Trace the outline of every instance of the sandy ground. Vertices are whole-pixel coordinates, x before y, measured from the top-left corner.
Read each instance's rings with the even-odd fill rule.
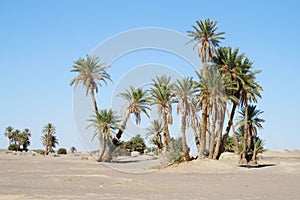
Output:
[[[237,158],[234,154],[224,153],[220,161],[206,160],[194,161],[162,169],[158,169],[159,162],[155,157],[149,156],[129,157],[117,158],[116,163],[104,164],[97,163],[90,158],[86,160],[87,155],[54,157],[50,156],[45,157],[38,155],[33,156],[31,152],[14,155],[1,150],[0,155],[0,199],[116,199],[300,199],[300,151],[265,152],[260,159],[261,168],[243,168],[236,166]]]

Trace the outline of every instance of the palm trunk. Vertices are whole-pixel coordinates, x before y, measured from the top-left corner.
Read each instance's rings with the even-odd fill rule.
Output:
[[[224,152],[225,147],[227,140],[227,138],[229,134],[231,128],[233,124],[233,120],[235,113],[235,109],[236,111],[237,104],[234,103],[232,107],[231,114],[230,112],[230,117],[226,128],[225,131],[224,135],[223,136],[222,142],[220,148],[219,154],[218,156],[219,158],[220,154]]]
[[[91,90],[90,94],[91,94],[92,101],[95,113],[98,113],[98,109],[96,100],[94,92],[94,90]]]
[[[202,102],[202,119],[200,129],[201,133],[200,131],[200,149],[199,156],[198,158],[200,159],[205,157],[204,152],[205,154],[206,140],[206,135],[207,119],[207,99],[203,99]]]
[[[174,153],[175,151],[172,140],[171,139],[169,132],[168,126],[168,122],[166,121],[163,128],[164,132],[165,139],[168,147],[169,147],[171,153]]]
[[[206,134],[206,144],[205,153],[208,154],[210,149],[211,141],[211,136],[212,134],[210,124],[211,124],[210,121],[211,120],[209,116],[210,114],[210,107],[208,107],[207,120],[207,126],[206,131],[207,129]]]
[[[220,152],[220,148],[222,143],[222,132],[224,123],[225,115],[225,109],[226,105],[224,104],[223,103],[222,108],[218,113],[219,113],[218,120],[217,138],[217,140],[216,145],[213,157],[213,159],[219,159],[220,156],[222,152]]]
[[[199,136],[198,135],[196,126],[194,122],[193,121],[192,128],[193,126],[194,137],[195,143],[197,147],[197,151],[199,155],[200,152],[200,145]]]
[[[215,106],[213,106],[212,115],[212,129],[210,137],[210,141],[211,145],[210,143],[209,155],[209,159],[212,159],[213,157],[215,145],[215,137],[216,133],[215,135],[216,126],[217,112]]]
[[[186,114],[187,115],[185,107],[184,109],[183,107],[184,111],[182,114],[181,125],[182,139],[182,143],[183,153],[186,161],[188,161],[190,159],[189,155],[189,151],[186,140],[186,116],[187,118]]]
[[[248,103],[246,98],[245,104],[245,108],[244,125],[244,135],[243,146],[243,150],[241,159],[240,163],[242,164],[246,164],[248,163],[247,154],[248,149],[247,145],[248,137]]]
[[[118,142],[120,140],[123,133],[126,127],[126,125],[129,119],[131,113],[127,113],[127,114],[122,124],[120,129],[119,129],[117,134],[116,134],[115,138]],[[113,143],[115,143],[114,140]]]
[[[103,160],[103,156],[105,152],[106,144],[106,140],[103,133],[101,133],[103,132],[99,133],[99,158],[97,160],[98,162],[102,162]]]

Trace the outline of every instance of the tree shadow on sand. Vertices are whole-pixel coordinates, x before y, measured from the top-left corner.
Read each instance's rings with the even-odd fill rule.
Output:
[[[250,168],[257,168],[272,167],[277,165],[274,164],[259,164],[255,165],[238,165],[239,167]]]

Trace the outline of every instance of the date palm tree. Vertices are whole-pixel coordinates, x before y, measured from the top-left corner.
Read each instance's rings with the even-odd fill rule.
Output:
[[[193,113],[194,109],[193,99],[196,95],[197,90],[195,86],[192,78],[188,78],[184,77],[180,80],[176,80],[176,82],[173,86],[173,93],[175,96],[175,101],[177,104],[177,108],[176,110],[177,114],[181,113],[181,124],[182,142],[182,146],[184,154],[184,156],[187,161],[190,159],[189,152],[189,148],[186,141],[186,129],[187,125],[189,125],[187,122]]]
[[[44,155],[48,155],[50,151],[51,153],[52,148],[55,148],[56,144],[58,144],[56,136],[54,134],[56,133],[56,129],[54,125],[51,123],[45,124],[42,130],[42,134],[43,132],[44,134],[42,137],[43,144],[45,147]]]
[[[194,31],[187,31],[188,36],[192,38],[189,42],[194,42],[195,44],[194,48],[198,47],[198,54],[201,59],[203,66],[203,70],[200,72],[202,80],[206,78],[207,66],[207,62],[213,61],[213,57],[215,52],[215,48],[218,47],[221,42],[224,38],[223,36],[225,32],[217,32],[218,28],[217,25],[217,21],[212,21],[209,19],[205,19],[204,21],[200,20],[196,20],[196,25],[192,25]],[[200,128],[201,136],[201,143],[200,147],[199,158],[203,158],[205,153],[206,141],[206,137],[208,137],[207,128],[207,124],[209,115],[209,111],[207,103],[208,103],[208,97],[202,93],[201,103],[202,111],[202,119]]]
[[[146,137],[154,136],[154,139],[151,140],[153,144],[157,146],[158,150],[159,154],[160,153],[163,147],[163,144],[161,134],[163,132],[163,128],[162,123],[158,120],[153,120],[152,122],[151,120],[150,126],[145,130],[147,130]]]
[[[88,120],[91,124],[86,128],[93,127],[95,128],[95,134],[93,138],[98,135],[99,141],[99,156],[97,160],[98,162],[102,162],[103,160],[103,156],[105,152],[106,148],[106,144],[107,142],[111,137],[112,132],[119,128],[118,122],[119,123],[120,122],[119,118],[116,114],[112,109],[106,110],[108,109],[103,109],[105,110],[100,110],[100,112],[96,112],[94,116],[92,116],[92,118]]]
[[[11,145],[13,141],[13,132],[14,128],[12,126],[8,126],[5,131],[4,135],[9,139],[9,145]]]
[[[28,151],[28,146],[30,145],[30,141],[29,139],[31,135],[30,131],[27,127],[20,135],[19,140],[19,142],[22,146],[22,150],[27,151]]]
[[[156,105],[158,108],[158,113],[162,121],[163,127],[164,143],[164,147],[166,151],[168,146],[169,148],[171,153],[174,153],[175,151],[170,135],[168,125],[173,123],[172,110],[172,103],[174,103],[174,98],[173,100],[174,95],[172,93],[172,87],[170,82],[171,78],[164,75],[165,76],[157,77],[152,80],[152,86],[150,90],[151,98],[151,105]]]
[[[244,53],[239,55],[239,49],[237,48],[233,50],[231,47],[221,47],[217,49],[214,58],[213,56],[214,63],[218,65],[219,69],[222,74],[222,78],[227,86],[225,88],[227,97],[231,100],[232,105],[230,114],[229,118],[222,140],[220,147],[219,156],[218,154],[217,159],[225,149],[225,145],[231,128],[233,124],[233,121],[236,109],[239,103],[241,87],[240,79],[242,74],[238,72],[244,73],[248,73],[249,65],[247,64],[247,60]],[[235,142],[237,145],[237,137],[238,136],[234,135]],[[243,70],[238,69],[242,68]]]
[[[187,31],[188,35],[188,36],[192,38],[189,42],[194,42],[195,44],[194,48],[198,47],[198,54],[201,59],[201,61],[203,65],[203,70],[204,76],[205,76],[207,69],[207,62],[211,62],[215,52],[215,48],[218,47],[221,42],[224,38],[223,36],[226,32],[219,32],[217,33],[218,28],[217,25],[217,21],[212,21],[208,18],[203,21],[202,20],[198,20],[196,21],[196,25],[192,25],[192,26],[194,30],[192,31]]]
[[[260,110],[254,105],[249,105],[248,108],[244,107],[238,112],[239,114],[237,125],[241,134],[243,134],[243,140],[244,142],[244,138],[245,134],[244,133],[245,129],[245,121],[247,117],[247,124],[249,131],[248,139],[249,138],[250,138],[252,143],[250,144],[243,142],[243,145],[245,145],[246,144],[249,149],[248,148],[246,157],[247,161],[251,161],[250,160],[254,163],[256,163],[256,154],[260,152],[261,150],[261,146],[263,142],[257,137],[258,129],[263,129],[262,123],[266,122],[265,121],[264,119],[260,118],[260,115],[264,112]]]
[[[75,72],[79,74],[73,78],[70,83],[70,86],[74,85],[74,89],[75,88],[80,84],[81,84],[85,87],[87,96],[90,93],[95,113],[96,112],[98,112],[98,109],[96,100],[95,96],[95,92],[98,93],[99,88],[97,87],[102,86],[102,82],[106,84],[107,86],[107,81],[109,80],[111,81],[110,75],[107,73],[107,69],[111,66],[108,66],[100,62],[98,57],[92,57],[87,55],[87,57],[85,58],[80,58],[76,61],[75,61],[72,69],[71,72]]]
[[[242,81],[241,97],[240,102],[241,102],[241,106],[245,108],[244,125],[244,141],[242,157],[241,156],[240,164],[245,164],[249,162],[249,159],[247,159],[247,151],[248,153],[251,149],[252,143],[252,138],[250,134],[250,131],[248,121],[249,115],[248,117],[249,111],[248,112],[249,107],[248,102],[252,103],[257,103],[257,98],[260,98],[261,96],[262,87],[256,82],[256,78],[255,75],[260,72],[258,71],[250,71],[249,73],[245,74],[244,75]]]
[[[124,108],[125,113],[124,114],[125,116],[122,124],[119,130],[114,139],[114,144],[118,143],[126,127],[126,125],[129,119],[131,114],[133,114],[135,118],[135,122],[136,124],[140,124],[141,120],[141,114],[145,114],[148,118],[149,117],[148,110],[150,110],[150,106],[149,102],[150,102],[149,96],[147,91],[142,89],[143,88],[135,88],[134,86],[130,86],[130,88],[125,90],[125,92],[121,93],[118,95],[126,101],[126,104]]]

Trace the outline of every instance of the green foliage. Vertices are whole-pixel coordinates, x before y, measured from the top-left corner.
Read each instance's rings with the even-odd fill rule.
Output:
[[[141,138],[141,135],[137,134],[139,135],[137,135],[129,140],[129,141],[124,144],[126,149],[128,149],[131,151],[129,152],[136,151],[137,151],[141,153],[145,153],[144,152],[145,149],[146,151],[147,147],[145,143],[143,138]]]
[[[18,151],[19,149],[18,150],[18,145],[16,144],[10,144],[8,148],[9,151]]]
[[[57,154],[67,154],[67,150],[64,148],[59,148],[57,152]]]
[[[227,139],[224,149],[225,152],[235,152],[235,145],[234,138],[232,136],[228,136]]]
[[[175,152],[170,152],[167,156],[168,162],[181,162],[183,159],[183,154],[182,141],[182,137],[179,137],[175,139],[173,137],[171,138],[174,146]]]

